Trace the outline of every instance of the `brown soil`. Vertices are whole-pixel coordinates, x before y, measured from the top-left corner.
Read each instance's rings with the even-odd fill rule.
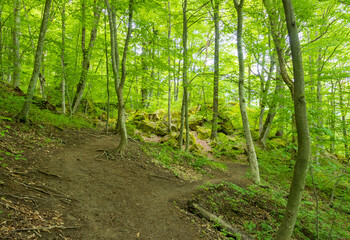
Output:
[[[2,177],[0,184],[0,192],[2,196],[0,207],[1,214],[0,235],[1,239],[125,239],[179,239],[183,240],[204,239],[225,239],[220,234],[210,228],[208,224],[183,210],[186,201],[197,191],[198,187],[206,182],[217,183],[224,180],[245,186],[250,183],[244,176],[248,166],[229,162],[227,172],[214,171],[214,178],[193,182],[184,181],[174,176],[172,172],[165,168],[154,163],[140,148],[141,143],[130,140],[124,156],[117,156],[114,151],[118,143],[116,135],[108,135],[97,132],[60,131],[55,129],[55,135],[50,135],[54,142],[41,147],[37,144],[33,149],[24,151],[28,160],[22,163],[26,168],[9,165],[6,170],[1,169]]]

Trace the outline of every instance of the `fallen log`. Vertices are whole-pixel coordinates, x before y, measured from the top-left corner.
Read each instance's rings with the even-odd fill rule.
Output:
[[[254,238],[250,236],[241,230],[233,226],[214,214],[206,210],[199,205],[195,203],[189,201],[188,204],[188,210],[192,213],[207,220],[218,224],[217,228],[220,230],[224,229],[229,232],[231,233],[229,237],[233,237],[237,239],[239,237],[238,239],[245,240],[254,240]]]

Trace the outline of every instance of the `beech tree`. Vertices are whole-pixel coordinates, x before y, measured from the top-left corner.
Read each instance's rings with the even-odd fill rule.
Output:
[[[115,6],[111,7],[111,6],[108,0],[104,0],[108,11],[110,30],[111,34],[111,50],[113,71],[116,91],[118,99],[118,119],[117,128],[121,138],[117,150],[121,154],[123,154],[127,144],[127,132],[125,124],[125,106],[124,102],[123,91],[126,79],[126,64],[129,44],[131,36],[133,18],[134,4],[133,0],[129,0],[128,17],[128,23],[127,32],[125,40],[123,53],[121,67],[121,76],[119,79],[119,56],[117,39],[117,35]]]
[[[219,92],[219,51],[220,43],[219,39],[220,33],[219,34],[220,29],[219,22],[220,21],[219,16],[219,0],[215,0],[213,4],[212,2],[214,14],[215,34],[215,44],[214,65],[214,76],[213,103],[213,112],[212,129],[211,138],[214,139],[217,137],[217,130],[218,126],[217,122],[218,120]]]
[[[243,28],[243,8],[244,0],[234,0],[234,5],[236,9],[237,13],[237,48],[239,63],[239,98],[240,108],[245,137],[248,150],[248,156],[251,170],[254,181],[257,185],[261,183],[259,170],[257,158],[253,141],[251,134],[246,107],[246,103],[244,91],[244,64],[242,36]]]
[[[46,0],[44,10],[44,12],[40,29],[40,33],[38,41],[37,46],[33,71],[28,88],[27,94],[26,97],[25,102],[21,110],[18,114],[17,117],[20,121],[25,122],[27,122],[28,118],[28,114],[31,106],[33,97],[34,95],[41,64],[42,57],[44,45],[45,36],[47,29],[48,22],[50,14],[50,9],[52,0]]]
[[[307,171],[311,155],[311,147],[308,122],[307,115],[307,111],[305,95],[304,73],[303,66],[302,55],[298,33],[297,22],[294,11],[293,5],[291,0],[283,0],[284,9],[291,49],[293,63],[294,83],[294,101],[295,117],[298,136],[298,146],[296,164],[295,162],[293,177],[288,198],[288,201],[284,217],[276,235],[275,239],[288,240],[292,235],[294,227],[301,201],[303,189],[304,189]]]
[[[14,12],[13,33],[13,73],[12,80],[13,84],[15,87],[19,87],[21,83],[20,77],[21,69],[20,48],[20,44],[19,40],[20,36],[20,11],[21,7],[20,0],[15,0],[14,3]]]
[[[77,86],[76,93],[73,100],[72,113],[76,113],[80,105],[81,100],[83,95],[86,84],[88,72],[90,67],[90,63],[92,51],[93,50],[97,35],[97,30],[99,23],[101,11],[102,10],[100,6],[99,0],[94,0],[94,23],[91,30],[89,44],[86,48],[86,7],[85,0],[83,0],[81,8],[82,14],[82,34],[81,45],[83,58],[82,65],[82,69],[78,85]]]

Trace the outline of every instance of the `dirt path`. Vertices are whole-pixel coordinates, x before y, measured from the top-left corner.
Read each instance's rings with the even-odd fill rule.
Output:
[[[191,195],[203,181],[192,183],[183,181],[177,178],[168,170],[154,164],[142,151],[137,143],[130,141],[124,157],[116,156],[113,152],[117,145],[116,135],[91,135],[84,140],[65,148],[43,161],[39,162],[39,168],[47,172],[58,174],[60,178],[47,176],[45,184],[58,190],[73,200],[71,204],[65,204],[60,201],[56,202],[58,212],[63,212],[63,218],[66,226],[83,226],[77,229],[65,230],[63,235],[72,239],[119,239],[123,240],[134,239],[153,239],[157,240],[174,239],[178,240],[211,239],[219,239],[202,233],[203,228],[190,222],[186,216],[176,206],[191,196]],[[248,166],[230,163],[228,173],[219,173],[210,181],[215,182],[225,180],[244,185],[248,183],[244,176]]]

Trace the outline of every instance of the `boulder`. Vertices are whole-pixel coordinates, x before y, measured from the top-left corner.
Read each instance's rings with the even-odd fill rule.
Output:
[[[220,132],[221,132],[227,135],[233,134],[235,129],[234,128],[234,127],[231,120],[224,120],[220,123],[219,124],[221,128],[220,127]]]
[[[167,126],[163,124],[158,124],[154,132],[157,136],[164,137],[166,134],[167,136]]]
[[[198,126],[202,126],[204,122],[202,118],[194,117],[196,116],[191,116],[189,119],[189,128],[194,131],[196,131]]]
[[[139,129],[144,132],[147,133],[151,133],[155,131],[157,127],[156,123],[144,120],[143,120],[138,123],[138,129]]]
[[[163,109],[160,109],[154,112],[155,113],[150,113],[148,116],[149,120],[156,121],[162,120],[166,113],[167,112]]]
[[[194,115],[198,113],[197,112],[202,108],[200,107],[202,106],[199,105],[195,106],[190,109],[189,108],[189,113],[190,115]]]
[[[191,144],[189,145],[196,144],[196,138],[192,132],[190,132],[189,135],[190,142],[188,143]],[[183,136],[183,141],[185,145],[186,137],[186,132],[184,129]],[[176,139],[179,139],[179,133],[177,133],[177,135]]]
[[[189,150],[192,152],[200,153],[204,150],[203,146],[197,143],[193,144],[192,144]]]
[[[179,130],[178,129],[176,125],[172,123],[171,122],[170,128],[171,132],[175,132]]]
[[[197,128],[198,137],[197,135],[198,139],[204,140],[209,139],[211,134],[211,130],[207,128],[199,126]]]
[[[147,117],[146,113],[137,113],[132,119],[132,121],[137,122],[143,121],[147,119]]]

